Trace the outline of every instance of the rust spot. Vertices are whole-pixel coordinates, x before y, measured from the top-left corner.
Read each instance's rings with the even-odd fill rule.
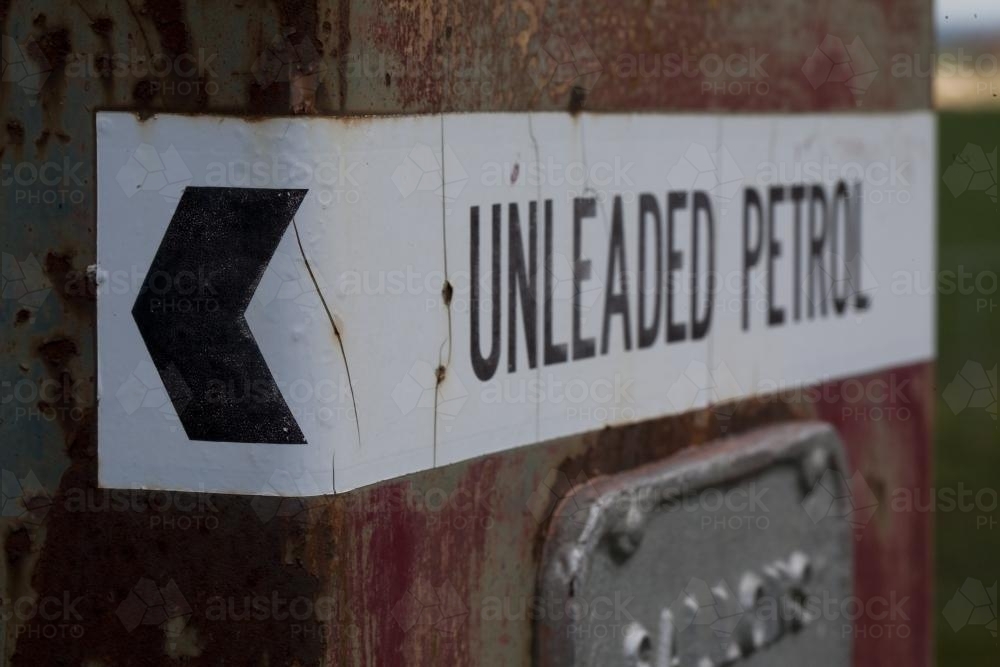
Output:
[[[21,122],[16,119],[9,119],[6,124],[6,130],[8,138],[8,142],[17,145],[24,143],[25,131]]]
[[[586,92],[581,86],[574,86],[571,91],[568,107],[568,111],[572,114],[578,114],[583,110],[586,97]]]
[[[46,33],[35,42],[29,44],[28,55],[40,63],[55,70],[60,70],[65,65],[67,58],[71,51],[71,46],[68,29],[60,28]],[[35,52],[36,47],[41,52]]]
[[[249,110],[259,114],[274,114],[287,113],[290,94],[288,82],[278,81],[273,82],[269,85],[262,86],[258,82],[254,81],[249,84],[247,91],[247,98]]]
[[[345,111],[347,104],[347,72],[349,64],[349,53],[352,37],[350,30],[350,22],[351,2],[341,2],[338,6],[338,35],[337,54],[339,59],[338,66],[338,84],[339,106],[341,111]]]
[[[51,277],[63,277],[72,269],[71,258],[67,255],[50,252],[46,255],[45,266],[46,273]]]
[[[27,56],[41,68],[50,72],[49,76],[39,91],[43,116],[43,126],[54,129],[60,127],[65,106],[66,65],[72,51],[69,29],[61,27],[48,31],[27,45]]]
[[[290,101],[292,113],[297,114],[311,114],[316,112],[316,92],[320,84],[318,73],[314,72],[307,73],[295,73],[290,82]]]
[[[317,98],[322,98],[325,90],[325,85],[320,74],[325,46],[318,35],[319,17],[316,0],[277,0],[276,5],[280,15],[280,32],[270,44],[268,51],[280,61],[282,74],[274,80],[266,81],[263,86],[251,87],[251,99],[255,104],[254,111],[272,111],[287,113],[290,107],[292,113],[316,113],[319,109]],[[323,25],[324,33],[329,34],[333,28],[327,20]],[[278,108],[271,109],[272,104],[280,104]]]
[[[58,338],[44,343],[38,347],[38,351],[46,364],[55,369],[64,369],[70,358],[78,355],[78,349],[75,342],[67,338]]]
[[[442,294],[445,306],[450,306],[453,296],[453,287],[450,281],[446,280],[443,285]]]
[[[144,108],[150,106],[156,94],[156,88],[155,83],[149,80],[140,80],[135,85],[133,89],[133,100]]]
[[[73,461],[92,461],[96,465],[97,446],[96,437],[96,420],[92,412],[86,412],[83,417],[78,423],[63,425],[68,431],[66,452]],[[71,414],[68,410],[62,414]],[[97,486],[95,481],[93,487]]]
[[[31,315],[29,311],[25,309],[20,309],[17,313],[15,317],[15,326],[20,326],[26,323],[30,320]]]
[[[441,384],[445,380],[446,374],[446,367],[443,365],[439,365],[436,370],[435,374],[436,376],[437,384]]]
[[[8,565],[13,566],[17,565],[24,557],[30,553],[32,544],[31,537],[26,528],[20,527],[10,531],[7,535],[4,542],[4,547],[6,558]]]
[[[90,27],[96,34],[104,36],[109,35],[114,25],[113,21],[108,17],[99,17],[91,22]]]
[[[46,146],[51,136],[51,132],[47,129],[43,129],[38,138],[34,142],[36,147],[39,151],[43,150]]]
[[[189,40],[184,17],[184,3],[180,0],[148,0],[145,4],[147,13],[151,18],[160,37],[161,45],[165,51],[174,54],[179,54],[187,52]]]
[[[92,312],[92,305],[96,300],[96,283],[84,271],[73,268],[70,255],[53,252],[49,252],[45,257],[44,268],[46,274],[59,297],[69,305],[76,306],[88,313]]]
[[[154,74],[151,81],[133,89],[133,95],[139,103],[148,105],[155,96],[161,98],[161,106],[168,106],[177,111],[188,110],[203,110],[208,106],[210,68],[203,71],[199,67],[197,72],[186,73],[175,67],[162,77]],[[159,42],[163,52],[170,56],[193,55],[194,46],[187,27],[186,8],[187,4],[181,0],[146,0],[144,12],[151,20],[159,37]],[[151,48],[146,44],[152,58]]]
[[[318,13],[317,0],[277,0],[276,4],[280,15],[282,26],[294,28],[295,32],[312,39],[316,48],[321,52],[322,45],[314,38],[318,19]]]
[[[114,66],[113,63],[113,56],[109,53],[105,52],[96,54],[95,59],[95,68],[98,75],[105,82],[112,80]]]

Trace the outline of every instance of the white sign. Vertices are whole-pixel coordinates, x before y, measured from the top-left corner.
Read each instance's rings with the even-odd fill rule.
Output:
[[[99,461],[102,486],[284,495],[340,492],[394,477],[523,445],[931,359],[934,353],[935,121],[930,113],[764,116],[477,114],[371,118],[277,118],[269,120],[163,115],[141,120],[129,113],[98,113],[98,243]]]

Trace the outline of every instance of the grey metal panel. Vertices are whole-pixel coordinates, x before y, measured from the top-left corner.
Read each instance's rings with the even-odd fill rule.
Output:
[[[845,482],[846,462],[838,437],[827,424],[808,422],[762,428],[614,476],[593,479],[569,493],[555,513],[544,548],[539,588],[543,611],[537,621],[539,641],[536,659],[539,665],[654,665],[811,664],[820,667],[844,667],[851,664],[850,620],[828,610],[845,608],[853,592],[851,501]]]

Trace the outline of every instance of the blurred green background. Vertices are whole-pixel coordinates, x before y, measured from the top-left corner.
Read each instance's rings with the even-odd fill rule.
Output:
[[[945,112],[940,114],[939,265],[937,397],[935,449],[935,488],[942,489],[1000,490],[1000,432],[997,420],[997,366],[1000,349],[1000,213],[997,203],[997,147],[1000,142],[1000,112]],[[1000,570],[1000,512],[934,512],[936,528],[936,647],[938,665],[1000,665],[996,620],[996,584]],[[977,624],[981,616],[963,623],[968,597],[988,593],[992,586],[992,603],[992,630]],[[959,289],[962,275],[968,289]]]

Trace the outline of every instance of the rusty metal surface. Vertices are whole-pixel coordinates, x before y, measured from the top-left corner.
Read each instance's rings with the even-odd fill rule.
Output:
[[[361,547],[360,557],[347,559],[337,596],[348,617],[337,622],[330,650],[337,663],[404,664],[411,660],[457,664],[528,664],[535,639],[529,631],[544,532],[558,501],[576,485],[661,459],[684,448],[781,420],[820,418],[834,425],[847,448],[850,472],[861,472],[877,497],[875,514],[856,530],[855,593],[861,600],[907,598],[906,619],[855,619],[855,666],[868,667],[899,659],[928,665],[930,593],[924,583],[930,570],[928,516],[893,511],[889,498],[893,489],[926,490],[929,486],[929,414],[933,373],[927,364],[826,385],[815,393],[797,392],[776,398],[748,402],[523,449],[333,498],[330,510],[336,518],[333,542]],[[892,400],[857,399],[857,386],[896,386]],[[872,506],[866,496],[857,498],[861,507]],[[420,615],[409,610],[423,600]]]
[[[532,597],[548,502],[580,477],[621,471],[718,436],[791,416],[819,416],[837,425],[854,465],[881,489],[926,487],[932,368],[923,366],[887,371],[874,378],[909,381],[900,395],[911,415],[895,420],[872,416],[881,403],[847,401],[834,385],[834,400],[815,403],[788,396],[563,440],[454,466],[337,497],[271,505],[253,498],[133,492],[120,494],[96,489],[94,295],[86,270],[95,257],[94,110],[271,113],[393,113],[459,110],[593,109],[852,110],[860,99],[843,85],[814,85],[801,69],[827,35],[863,40],[882,71],[862,96],[866,111],[928,108],[930,79],[888,75],[892,53],[927,58],[931,47],[930,0],[709,2],[411,2],[244,2],[0,0],[0,35],[14,39],[32,78],[5,77],[0,84],[0,159],[5,166],[54,164],[54,180],[29,176],[0,190],[3,249],[41,300],[3,299],[2,378],[25,392],[0,405],[0,460],[3,470],[3,655],[14,665],[265,664],[525,664],[532,653],[531,621],[519,606]],[[893,513],[883,501],[857,544],[858,595],[908,594],[912,608],[909,637],[855,636],[859,665],[927,663],[929,592],[922,586],[929,569],[927,515]],[[719,94],[704,86],[734,83],[726,77],[632,75],[621,56],[743,54],[767,53],[766,77],[736,83],[767,84],[767,94]],[[296,63],[290,70],[273,67],[284,59]]]

